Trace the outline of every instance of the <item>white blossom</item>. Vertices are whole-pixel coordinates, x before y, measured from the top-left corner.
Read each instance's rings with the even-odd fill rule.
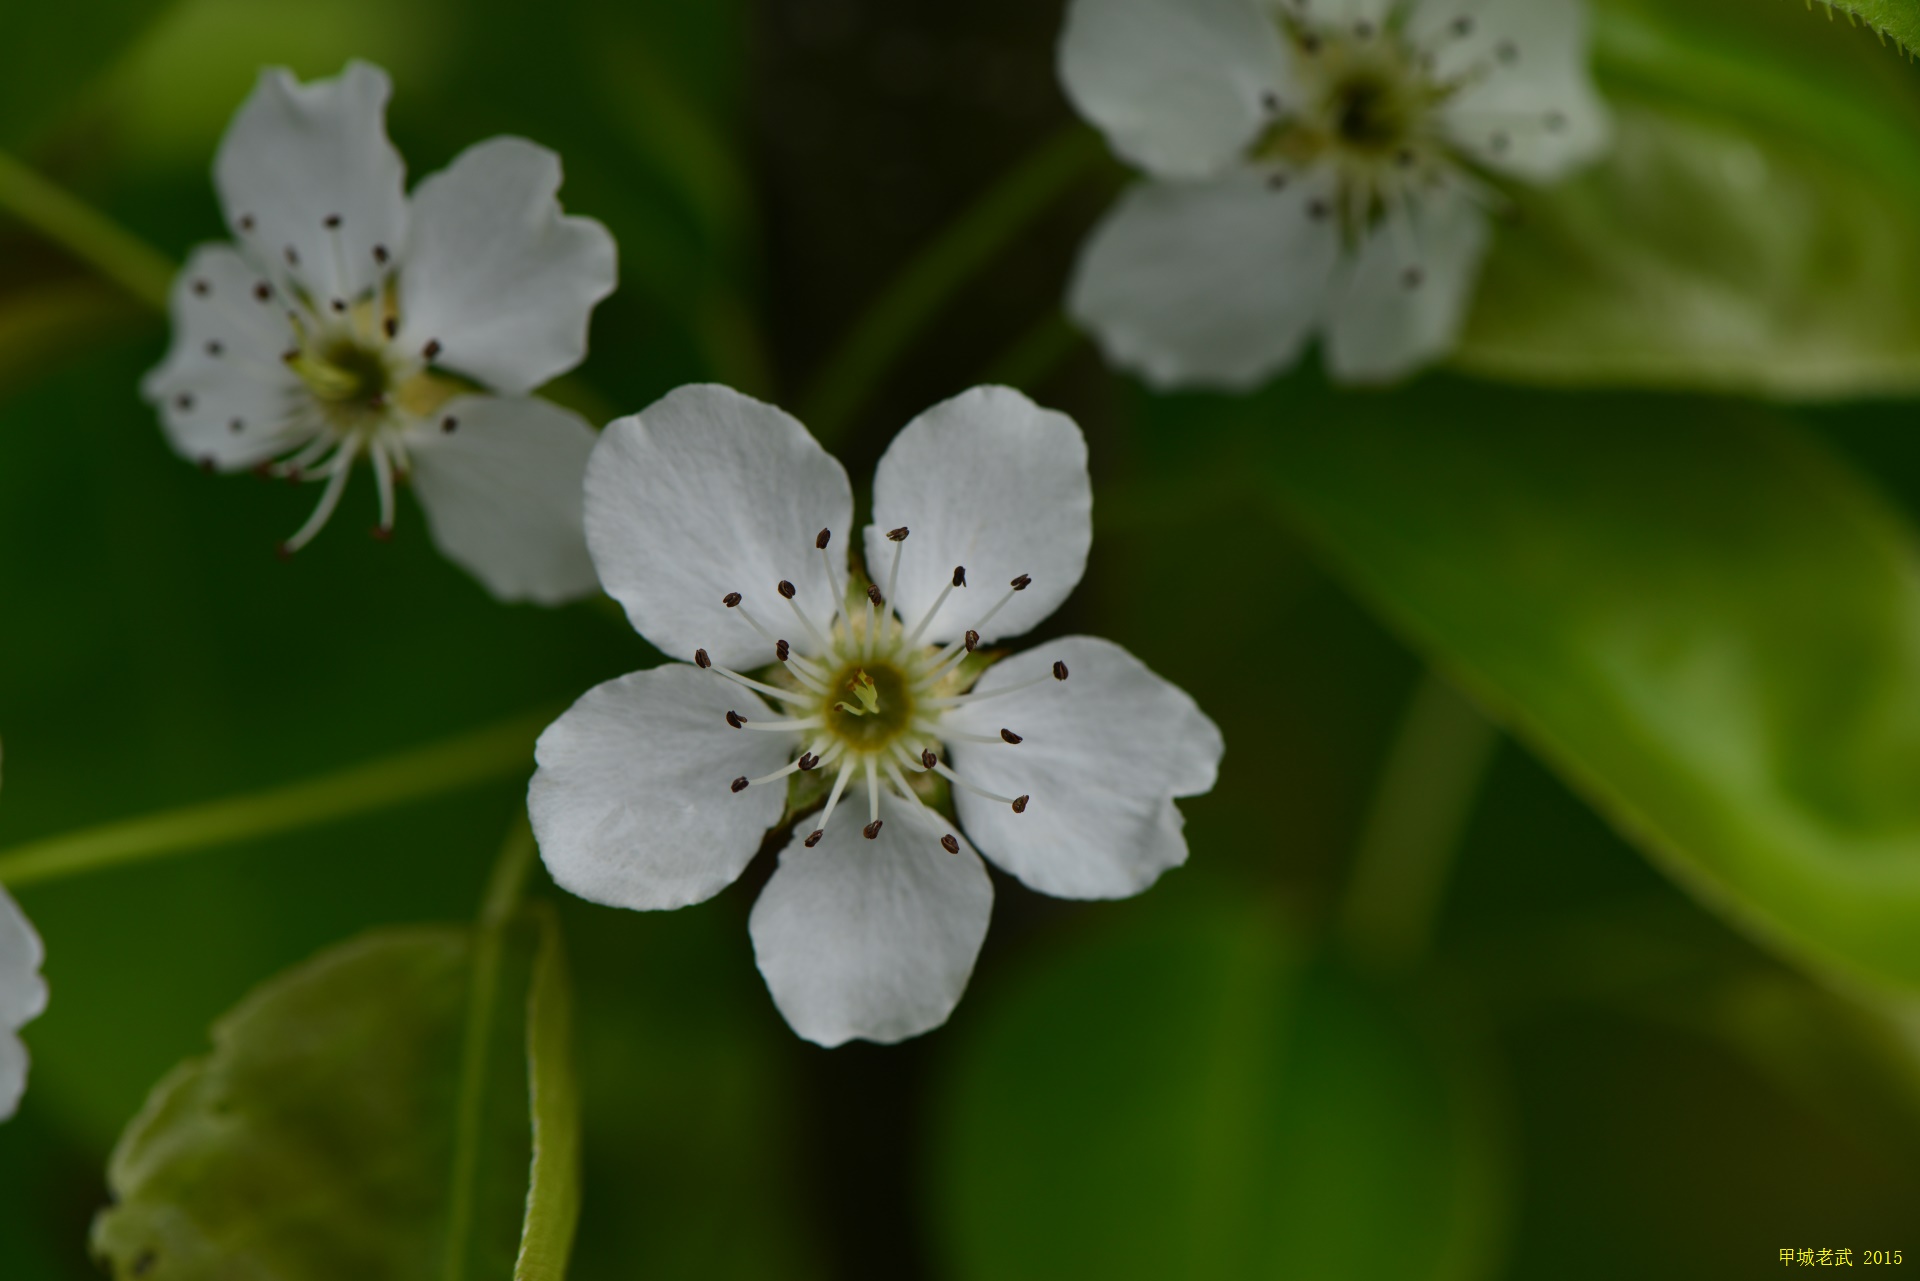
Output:
[[[47,1001],[47,987],[39,972],[45,956],[42,942],[32,926],[5,888],[0,886],[0,1121],[13,1116],[26,1085],[29,1055],[18,1034],[21,1028],[44,1011]]]
[[[1115,150],[1150,176],[1121,198],[1085,244],[1070,291],[1070,312],[1096,335],[1109,359],[1161,386],[1250,387],[1290,364],[1317,334],[1332,375],[1351,382],[1393,379],[1447,352],[1463,325],[1503,182],[1545,183],[1594,158],[1606,143],[1608,121],[1587,70],[1584,0],[1072,0],[1060,50],[1060,74],[1076,108],[1104,132]]]
[[[554,153],[519,138],[499,137],[474,145],[406,195],[403,162],[384,132],[389,81],[380,69],[355,61],[337,78],[301,85],[285,70],[267,69],[230,126],[217,155],[214,179],[234,242],[197,248],[174,285],[172,349],[143,383],[177,452],[213,471],[252,470],[324,486],[312,516],[281,548],[297,551],[328,522],[358,461],[368,461],[379,494],[378,537],[393,531],[396,481],[411,480],[437,545],[500,597],[551,603],[588,593],[595,585],[581,525],[581,479],[595,436],[583,419],[529,393],[584,358],[590,310],[615,286],[615,246],[601,224],[560,212],[560,164]]]
[[[592,689],[540,737],[529,808],[546,864],[560,885],[595,902],[636,909],[672,909],[712,897],[742,873],[770,830],[792,820],[792,836],[750,917],[755,956],[780,1010],[799,1035],[828,1046],[854,1038],[893,1042],[940,1025],[960,997],[987,929],[993,889],[975,849],[1036,890],[1074,899],[1139,893],[1187,855],[1176,799],[1210,790],[1222,748],[1219,732],[1186,695],[1108,640],[1068,636],[994,662],[994,642],[1030,631],[1063,602],[1082,576],[1092,534],[1085,440],[1076,424],[1006,388],[978,388],[925,412],[897,435],[878,466],[863,547],[870,587],[849,575],[846,536],[854,506],[847,474],[793,417],[722,387],[683,388],[605,431],[587,468],[586,528],[602,583],[649,642],[679,661]]]

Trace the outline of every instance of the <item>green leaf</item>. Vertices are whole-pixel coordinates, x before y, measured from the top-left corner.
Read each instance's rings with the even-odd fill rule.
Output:
[[[1847,17],[1850,24],[1861,23],[1885,40],[1889,39],[1909,54],[1920,44],[1920,10],[1908,0],[1821,0],[1830,17],[1835,11]]]
[[[957,1277],[1002,1281],[1084,1275],[1110,1281],[1298,1276],[1327,1281],[1487,1276],[1497,1254],[1503,1224],[1498,1152],[1469,1071],[1396,1006],[1290,947],[1279,922],[1245,908],[1218,908],[1096,937],[1010,977],[999,1000],[976,994],[978,1024],[936,1113],[944,1122],[937,1158],[944,1184],[935,1202]]]
[[[116,1203],[96,1220],[93,1247],[118,1276],[161,1281],[243,1278],[559,1278],[563,1273],[579,1191],[571,1159],[579,1140],[565,1039],[566,998],[556,930],[548,917],[534,931],[431,927],[381,930],[339,946],[262,986],[215,1027],[213,1054],[181,1065],[157,1087],[113,1153],[108,1178]],[[472,1114],[480,1141],[469,1151],[458,1142],[459,1121]],[[475,1025],[485,1068],[477,1077],[466,1070]],[[475,993],[494,993],[483,1019],[469,1008]],[[520,1249],[522,1215],[538,1240]],[[527,1136],[531,1086],[537,1146]]]
[[[6,17],[6,39],[0,42],[0,146],[13,146],[30,139],[57,117],[60,111],[167,7],[166,0],[90,0],[83,15],[59,5],[9,5]]]
[[[1920,297],[1906,285],[1920,273],[1920,87],[1904,57],[1797,5],[1746,0],[1606,0],[1596,15],[1596,68],[1615,120],[1615,146],[1602,164],[1556,187],[1515,191],[1512,224],[1502,229],[1483,275],[1457,363],[1476,372],[1528,381],[1698,387],[1797,397],[1920,390]]]
[[[1408,394],[1343,400],[1340,428],[1302,425],[1331,419],[1307,394],[1288,403],[1290,428],[1276,437],[1275,485],[1292,515],[1371,601],[1703,902],[1795,959],[1910,991],[1920,987],[1920,649],[1920,572],[1912,529],[1848,470],[1801,433],[1754,409],[1648,397],[1571,398],[1475,389],[1435,380]]]
[[[557,918],[548,904],[534,908],[539,931],[529,996],[527,1043],[531,1099],[533,1152],[528,1197],[520,1247],[514,1273],[515,1281],[559,1281],[564,1278],[580,1209],[580,1104],[572,1057],[572,998]]]

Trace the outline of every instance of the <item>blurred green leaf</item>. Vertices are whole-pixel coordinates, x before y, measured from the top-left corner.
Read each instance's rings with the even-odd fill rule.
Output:
[[[1554,188],[1516,191],[1512,222],[1496,240],[1458,358],[1462,367],[1506,378],[1576,384],[1619,382],[1808,396],[1920,390],[1920,297],[1907,285],[1920,274],[1920,97],[1904,57],[1797,5],[1746,0],[1606,0],[1596,13],[1596,67],[1615,117],[1615,148],[1602,164]]]
[[[515,1281],[561,1281],[565,1276],[581,1204],[580,1099],[572,1052],[572,999],[557,916],[547,904],[535,906],[539,935],[534,959],[528,1008],[527,1058],[531,1100],[533,1152],[524,1226],[514,1273]]]
[[[1296,426],[1277,436],[1276,484],[1291,512],[1359,589],[1700,899],[1792,956],[1883,985],[1920,984],[1920,591],[1913,531],[1854,475],[1803,435],[1752,409],[1706,413],[1698,402],[1649,398],[1561,398],[1472,390],[1435,381],[1410,394],[1347,401],[1339,428]],[[1315,421],[1294,404],[1293,423]]]
[[[1107,1279],[1310,1277],[1320,1281],[1488,1276],[1505,1226],[1498,1150],[1469,1072],[1390,1002],[1301,955],[1279,923],[1254,910],[1227,907],[1094,938],[1002,980],[1010,984],[962,1052],[948,1095],[941,1101],[940,1190],[935,1205],[959,1277],[1004,1280],[1085,1276]]]
[[[30,139],[55,118],[63,108],[167,7],[167,0],[89,0],[83,13],[62,5],[9,5],[6,15],[6,39],[0,42],[0,146],[15,146]]]
[[[440,1278],[449,1253],[446,1195],[470,987],[481,936],[463,926],[381,930],[335,948],[262,986],[214,1028],[214,1053],[182,1065],[159,1085],[114,1152],[108,1176],[117,1203],[97,1219],[93,1246],[119,1276],[174,1281],[196,1278]],[[470,1233],[457,1246],[467,1265],[449,1279],[508,1276],[515,1257],[529,1168],[526,998],[533,946],[524,930],[505,934],[498,1002],[487,1038],[487,1082]],[[552,971],[540,993],[551,1011]]]

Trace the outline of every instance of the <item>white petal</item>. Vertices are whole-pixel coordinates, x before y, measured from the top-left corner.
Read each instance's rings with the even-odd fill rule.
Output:
[[[1423,196],[1407,237],[1398,237],[1385,225],[1370,232],[1354,260],[1343,290],[1335,303],[1327,341],[1327,367],[1338,380],[1373,383],[1396,378],[1450,351],[1462,326],[1489,238],[1486,217],[1455,184]],[[1408,270],[1417,269],[1419,284],[1408,287]]]
[[[1218,172],[1240,157],[1269,119],[1265,98],[1271,93],[1284,101],[1292,91],[1291,60],[1275,21],[1253,0],[1073,0],[1059,46],[1059,74],[1069,98],[1083,116],[1102,130],[1118,154],[1161,177],[1197,177]]]
[[[0,888],[0,1028],[15,1030],[39,1015],[46,1007],[47,989],[39,971],[44,959],[44,947],[34,928],[4,888]]]
[[[954,590],[924,635],[941,642],[958,638],[1004,595],[1012,579],[1027,574],[1033,581],[980,629],[984,640],[1022,634],[1052,614],[1081,580],[1091,539],[1091,491],[1084,434],[1070,417],[1040,408],[1019,392],[1003,387],[976,387],[914,418],[893,440],[877,466],[874,483],[874,521],[865,534],[868,571],[884,590],[896,548],[901,556],[894,607],[910,628],[917,625],[960,567],[965,567],[968,587]],[[905,526],[911,535],[899,545],[887,540],[886,531]]]
[[[1194,386],[1246,390],[1294,361],[1325,310],[1328,287],[1341,250],[1333,218],[1310,216],[1311,202],[1331,200],[1330,176],[1313,172],[1275,192],[1261,174],[1249,170],[1203,185],[1143,184],[1128,192],[1089,237],[1077,265],[1068,303],[1071,315],[1093,331],[1110,361],[1138,372],[1157,387]]]
[[[158,408],[171,445],[185,458],[227,470],[244,469],[297,446],[316,431],[311,396],[282,358],[294,335],[275,300],[259,301],[253,292],[262,279],[237,251],[223,244],[198,247],[172,285],[170,307],[174,333],[167,356],[142,382],[142,394]]]
[[[374,254],[377,245],[396,258],[404,246],[407,224],[403,161],[386,136],[383,118],[391,87],[384,70],[353,60],[337,78],[301,84],[284,68],[266,68],[224,136],[215,160],[215,180],[229,224],[244,244],[281,270],[287,265],[286,249],[293,248],[297,265],[288,270],[318,298],[357,297],[372,287],[383,271]],[[340,219],[337,230],[325,226],[332,216]]]
[[[1065,662],[1070,678],[949,712],[941,727],[990,737],[1009,727],[1024,738],[1020,745],[950,743],[951,761],[958,776],[991,792],[1031,797],[1024,814],[956,787],[954,797],[960,819],[985,856],[1038,891],[1066,898],[1117,898],[1137,893],[1187,857],[1182,818],[1172,798],[1201,794],[1212,788],[1223,746],[1219,731],[1185,692],[1158,676],[1119,646],[1093,637],[1067,637],[1010,657],[990,669],[975,688],[984,693],[1045,675],[1056,660]]]
[[[1435,52],[1435,71],[1445,78],[1475,76],[1471,84],[1443,106],[1446,130],[1457,145],[1491,168],[1544,183],[1596,157],[1605,149],[1610,133],[1609,116],[1588,72],[1588,15],[1584,0],[1483,0],[1471,9],[1471,31],[1464,39],[1451,33],[1457,6],[1441,3],[1426,3],[1412,18],[1411,35]]]
[[[784,781],[731,792],[734,778],[762,776],[783,766],[799,750],[795,739],[783,734],[731,729],[723,718],[734,708],[750,719],[772,716],[753,696],[712,673],[675,663],[608,681],[589,691],[539,737],[535,752],[538,768],[529,787],[529,813],[544,861],[556,884],[592,902],[641,910],[676,908],[709,899],[738,877],[786,806]]]
[[[403,350],[418,350],[431,340],[441,344],[436,362],[502,392],[525,393],[578,364],[585,357],[590,311],[615,288],[616,257],[613,239],[597,220],[563,216],[556,194],[561,182],[560,160],[553,152],[518,138],[500,136],[467,149],[446,169],[423,180],[413,196],[411,239],[400,273]]]
[[[687,659],[704,646],[716,662],[739,669],[772,663],[771,647],[721,601],[737,591],[766,626],[778,630],[804,653],[813,649],[776,586],[785,579],[797,587],[796,603],[820,624],[830,617],[834,602],[816,537],[822,528],[833,531],[827,551],[841,584],[845,584],[846,546],[851,536],[852,498],[846,472],[795,419],[780,410],[718,385],[680,387],[638,415],[608,425],[586,472],[586,522],[590,548],[604,589],[622,603],[635,628],[664,653]]]
[[[875,840],[866,840],[858,817],[843,806],[817,847],[807,849],[798,830],[753,910],[749,923],[758,965],[783,1016],[798,1035],[829,1048],[856,1038],[888,1044],[918,1035],[944,1023],[965,989],[989,922],[992,886],[976,854],[963,842],[959,854],[945,852],[938,840],[952,831],[922,807],[889,796],[882,806],[882,829]]]
[[[11,1033],[0,1030],[0,1121],[5,1121],[15,1114],[26,1084],[29,1061],[28,1051],[20,1039]]]
[[[469,571],[500,599],[555,604],[589,595],[598,585],[583,533],[583,488],[585,468],[597,438],[585,421],[570,411],[535,397],[469,396],[449,402],[434,421],[411,432],[407,443],[414,463],[412,479],[436,545],[450,559]],[[458,425],[451,433],[440,426],[448,417]]]

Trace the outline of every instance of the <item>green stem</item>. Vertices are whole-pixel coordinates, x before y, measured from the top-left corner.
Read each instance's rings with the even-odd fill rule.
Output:
[[[531,741],[551,716],[544,712],[307,780],[233,798],[180,808],[34,841],[0,855],[0,884],[17,887],[89,871],[273,835],[380,810],[527,771],[531,762]]]
[[[176,266],[157,251],[85,203],[8,154],[0,150],[0,206],[153,309],[165,312]]]
[[[520,811],[495,861],[478,919],[462,1055],[449,1192],[447,1231],[443,1260],[443,1281],[463,1281],[467,1266],[467,1244],[472,1225],[485,1107],[487,1053],[498,992],[505,928],[517,910],[537,848],[524,810]]]
[[[1001,385],[1031,391],[1044,381],[1079,348],[1082,335],[1061,312],[1049,313],[1022,335],[987,367],[981,381],[986,384]]]
[[[1339,926],[1343,939],[1354,956],[1377,970],[1392,972],[1409,968],[1426,950],[1442,900],[1448,872],[1498,736],[1497,730],[1445,679],[1429,671],[1415,692],[1384,765],[1357,848],[1354,872]]]
[[[1076,125],[1045,142],[936,236],[879,295],[825,364],[802,402],[804,420],[816,436],[829,443],[849,422],[895,358],[927,324],[946,301],[1011,240],[1097,164],[1105,152],[1096,134]]]

